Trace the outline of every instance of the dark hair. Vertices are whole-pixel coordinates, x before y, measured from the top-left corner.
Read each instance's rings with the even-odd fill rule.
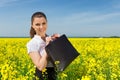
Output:
[[[32,15],[31,20],[31,25],[33,24],[33,21],[35,17],[39,18],[44,17],[46,20],[47,22],[47,18],[46,15],[42,12],[36,12]],[[32,26],[31,27],[30,32],[30,37],[33,38],[36,33]]]

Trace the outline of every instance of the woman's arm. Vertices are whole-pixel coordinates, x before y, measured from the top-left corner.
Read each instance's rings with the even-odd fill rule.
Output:
[[[45,50],[43,56],[42,56],[37,52],[30,52],[30,54],[29,54],[33,62],[37,68],[41,71],[46,67],[47,63],[47,54]]]

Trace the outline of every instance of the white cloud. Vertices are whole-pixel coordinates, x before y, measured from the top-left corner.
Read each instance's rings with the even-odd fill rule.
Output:
[[[14,3],[19,4],[19,2],[23,2],[23,3],[27,2],[31,2],[35,0],[0,0],[0,7],[3,7],[11,5]]]
[[[0,7],[3,7],[8,5],[9,3],[19,1],[17,0],[0,0]]]
[[[55,32],[53,31],[59,32],[61,31],[62,33],[67,32],[68,34],[72,33],[70,34],[84,34],[88,35],[92,34],[90,35],[103,34],[105,33],[108,34],[106,33],[110,34],[112,32],[118,32],[120,23],[118,21],[120,17],[120,12],[115,12],[103,14],[103,13],[90,12],[86,12],[84,13],[77,13],[70,15],[57,18],[59,17],[55,18],[57,19],[51,20],[54,22],[51,22],[50,26],[52,26],[51,32]],[[87,32],[84,31],[89,31]],[[109,30],[111,31],[108,31]],[[115,31],[112,31],[113,30]],[[104,30],[104,33],[103,32]]]
[[[104,21],[111,21],[109,20],[120,18],[120,12],[116,12],[103,14],[102,13],[98,14],[100,13],[90,12],[89,13],[87,12],[85,13],[79,13],[66,16],[63,17],[59,19],[61,23],[68,24],[81,24],[92,23]]]
[[[82,21],[86,22],[90,22],[103,21],[112,19],[116,17],[117,19],[117,16],[120,16],[120,12],[116,12],[118,13],[113,13],[101,14],[99,16],[99,14],[96,16],[92,15],[92,16],[89,17],[91,18],[86,18],[83,20]]]

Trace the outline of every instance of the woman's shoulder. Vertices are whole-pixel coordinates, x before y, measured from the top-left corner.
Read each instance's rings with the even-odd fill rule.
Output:
[[[26,45],[28,53],[35,51],[38,51],[39,49],[39,45],[36,39],[33,38],[29,41],[28,42]]]
[[[27,45],[37,44],[37,40],[33,38],[31,40],[27,42]]]
[[[35,36],[29,41],[28,41],[27,45],[38,45],[39,43],[39,45],[44,42],[40,37],[36,36]]]
[[[35,37],[31,38],[27,43],[27,45],[36,44],[37,44],[37,41]]]

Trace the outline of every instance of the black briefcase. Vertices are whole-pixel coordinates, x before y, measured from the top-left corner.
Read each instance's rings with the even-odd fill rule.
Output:
[[[64,34],[55,40],[49,43],[45,48],[45,49],[47,53],[51,58],[55,66],[56,65],[57,66],[57,70],[62,71],[76,58],[79,54],[76,49],[75,49],[67,38],[65,34]]]

